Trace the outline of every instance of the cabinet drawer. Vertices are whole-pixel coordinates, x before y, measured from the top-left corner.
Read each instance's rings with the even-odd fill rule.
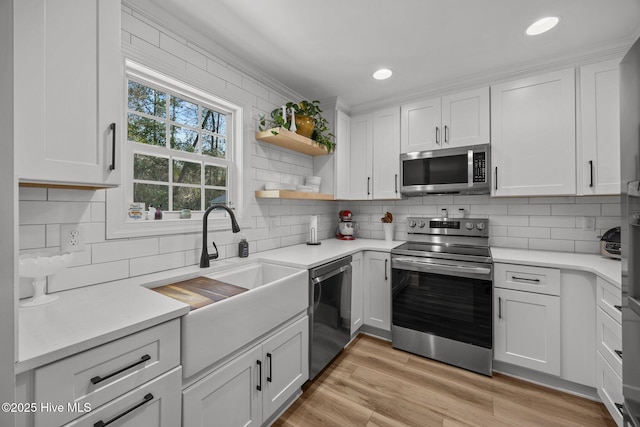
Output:
[[[622,380],[602,356],[600,353],[597,353],[596,365],[597,369],[596,373],[597,379],[597,391],[599,396],[618,426],[623,426],[623,421],[622,414],[616,405],[620,405],[623,403]]]
[[[494,287],[503,288],[559,296],[560,294],[560,269],[508,264],[495,263],[494,268]]]
[[[622,377],[622,340],[621,335],[622,331],[621,325],[613,319],[600,308],[597,308],[597,349],[615,371],[618,376]]]
[[[179,367],[159,377],[92,411],[84,416],[69,423],[65,427],[93,426],[101,421],[106,425],[111,421],[119,420],[112,425],[120,427],[137,427],[141,426],[170,427],[179,426],[181,421],[181,368]]]
[[[621,324],[621,290],[617,287],[609,282],[597,276],[597,303],[599,307],[616,321]]]
[[[62,405],[66,408],[68,403],[75,403],[82,407],[86,402],[94,409],[175,367],[180,364],[180,320],[176,319],[58,361],[35,370],[34,387],[35,401]],[[58,426],[77,417],[82,414],[66,411],[53,414],[39,411],[35,415],[36,426]]]

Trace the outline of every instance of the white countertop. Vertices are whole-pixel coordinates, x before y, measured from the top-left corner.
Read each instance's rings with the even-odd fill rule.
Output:
[[[387,252],[405,242],[402,241],[389,241],[370,239],[357,239],[349,241],[336,239],[321,240],[321,245],[308,245],[304,244],[280,248],[256,254],[259,259],[293,267],[309,269],[348,255],[364,250],[384,251]]]
[[[494,262],[517,264],[522,264],[565,269],[579,270],[593,273],[619,287],[621,286],[621,262],[618,260],[606,258],[596,254],[589,254],[546,251],[516,249],[495,247],[491,247],[491,253]]]
[[[157,293],[141,286],[131,286],[126,283],[113,283],[87,287],[56,293],[60,299],[47,305],[19,308],[19,351],[16,373],[23,372],[63,358],[181,316],[189,312],[188,305]]]
[[[19,360],[16,366],[16,372],[23,372],[187,314],[190,310],[188,305],[156,293],[146,288],[167,283],[176,278],[182,279],[210,273],[216,270],[228,268],[246,261],[261,260],[304,269],[308,269],[363,250],[370,250],[387,252],[405,242],[368,239],[345,240],[327,239],[317,246],[302,244],[251,254],[249,258],[231,258],[213,262],[210,269],[202,270],[197,265],[131,278],[116,282],[85,287],[57,293],[60,298],[54,303],[42,306],[19,309]],[[491,247],[494,262],[535,265],[586,271],[593,273],[619,286],[621,281],[620,261],[603,258],[599,255],[513,249]]]

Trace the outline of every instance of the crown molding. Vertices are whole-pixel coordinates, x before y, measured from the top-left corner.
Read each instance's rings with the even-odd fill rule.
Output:
[[[507,69],[495,69],[468,77],[441,82],[395,96],[353,106],[350,109],[352,114],[356,115],[368,113],[385,108],[432,97],[435,97],[480,87],[487,86],[536,74],[540,74],[570,67],[575,67],[609,59],[622,58],[637,38],[633,37],[613,44],[588,49],[569,55],[559,55],[551,56],[543,60],[532,61],[516,65]]]
[[[150,0],[122,0],[121,4],[140,18],[143,18],[149,22],[173,33],[199,49],[207,53],[240,73],[253,79],[286,99],[294,99],[301,100],[307,98],[268,75],[257,69],[255,65],[230,51],[225,47],[221,45],[201,32],[196,30],[158,6]]]

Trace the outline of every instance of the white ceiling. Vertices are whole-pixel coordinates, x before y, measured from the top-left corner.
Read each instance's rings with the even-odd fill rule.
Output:
[[[308,98],[317,99],[339,96],[347,106],[355,107],[382,102],[392,97],[406,97],[414,93],[484,75],[498,74],[581,54],[629,45],[640,33],[640,0],[321,0],[317,1],[295,0],[151,0],[152,3],[168,12],[267,75]],[[561,17],[559,25],[548,33],[533,37],[524,35],[525,28],[537,18],[553,15]],[[375,81],[370,75],[379,67],[391,68],[395,73],[388,81]]]

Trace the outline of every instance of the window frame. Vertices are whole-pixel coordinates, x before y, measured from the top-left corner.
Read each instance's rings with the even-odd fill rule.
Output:
[[[122,179],[120,187],[107,190],[106,216],[106,239],[163,235],[196,232],[201,231],[203,211],[192,211],[191,219],[179,219],[179,211],[163,212],[163,219],[158,221],[146,220],[130,220],[127,216],[128,205],[133,202],[133,153],[148,154],[156,150],[155,155],[171,159],[193,161],[195,157],[199,158],[203,166],[207,165],[227,167],[227,203],[233,210],[240,224],[246,226],[244,202],[244,182],[242,173],[244,160],[243,143],[243,130],[244,110],[241,106],[199,89],[193,85],[179,80],[125,58],[125,76],[123,84],[123,90],[125,94],[123,105],[123,124],[119,132],[121,152],[120,159]],[[209,105],[227,114],[227,150],[225,159],[161,147],[128,141],[127,134],[128,112],[128,83],[130,78],[137,82],[192,100]],[[219,210],[210,213],[208,220],[210,230],[223,230],[230,229],[230,221],[226,212]],[[135,150],[143,145],[144,150]],[[168,134],[166,144],[170,145]]]

